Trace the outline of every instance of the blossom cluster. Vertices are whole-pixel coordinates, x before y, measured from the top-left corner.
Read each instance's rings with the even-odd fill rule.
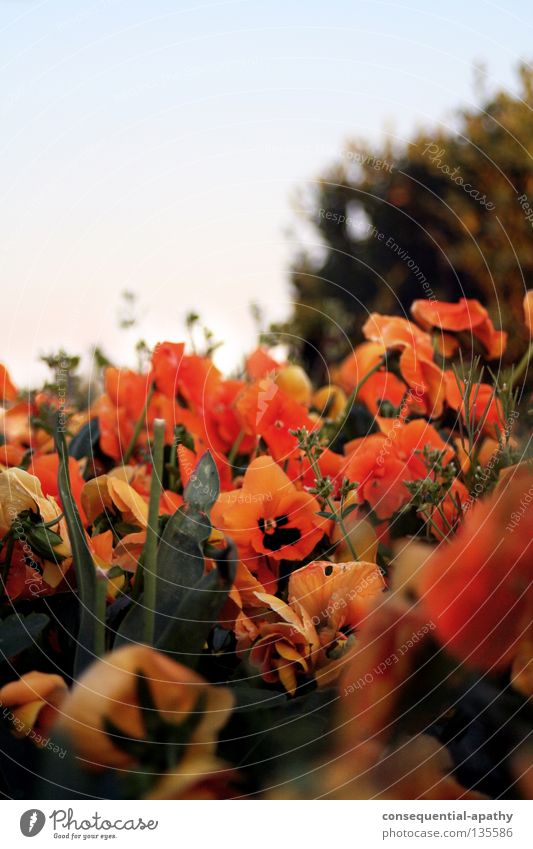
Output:
[[[16,388],[5,366],[0,366],[0,544],[2,608],[0,643],[6,664],[0,690],[0,705],[16,737],[54,742],[41,748],[43,757],[66,751],[81,775],[114,774],[119,793],[150,798],[219,798],[268,791],[273,765],[261,772],[234,741],[255,734],[272,741],[297,710],[322,715],[331,733],[329,765],[314,771],[316,786],[302,787],[296,780],[272,781],[286,796],[480,798],[480,790],[464,786],[454,773],[453,752],[436,730],[440,716],[418,717],[403,743],[396,728],[419,666],[427,664],[440,682],[454,667],[505,679],[517,699],[533,698],[533,599],[530,507],[532,484],[519,388],[530,354],[512,370],[501,369],[507,338],[477,300],[413,302],[410,318],[371,314],[361,330],[365,340],[331,370],[327,385],[314,386],[303,368],[261,345],[247,357],[240,374],[225,379],[210,355],[187,351],[185,343],[160,342],[142,371],[106,365],[100,394],[85,407],[74,403],[60,386],[24,394]],[[518,793],[532,793],[531,774],[516,757],[509,762]],[[524,301],[526,329],[531,327],[531,292]],[[309,728],[310,760],[320,732]],[[301,755],[282,771],[299,775]],[[276,715],[268,729],[264,725],[267,706]],[[54,771],[43,759],[43,773]]]

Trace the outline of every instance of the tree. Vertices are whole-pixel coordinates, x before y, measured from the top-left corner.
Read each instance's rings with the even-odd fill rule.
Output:
[[[521,302],[533,278],[533,72],[524,65],[519,68],[520,91],[516,96],[502,90],[490,97],[482,95],[480,108],[460,110],[455,131],[440,127],[430,134],[418,132],[404,145],[383,144],[376,150],[352,140],[341,158],[302,197],[303,214],[318,235],[323,248],[320,252],[303,251],[295,258],[290,274],[296,304],[291,319],[282,329],[302,341],[292,347],[310,369],[321,371],[320,356],[329,362],[338,358],[360,339],[360,327],[370,311],[399,314],[407,310],[413,299],[426,297],[455,300],[462,296],[479,298],[489,310],[496,326],[511,330],[508,356],[515,359],[525,347],[525,331],[521,329]]]

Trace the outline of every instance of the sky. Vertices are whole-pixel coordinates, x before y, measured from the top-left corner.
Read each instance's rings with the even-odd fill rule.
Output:
[[[3,315],[0,357],[20,385],[39,381],[47,372],[38,355],[62,348],[86,355],[97,344],[117,363],[132,364],[135,341],[182,340],[186,312],[197,311],[224,345],[217,354],[220,366],[229,370],[254,343],[255,329],[248,305],[259,302],[266,320],[278,320],[290,314],[289,263],[300,245],[312,246],[313,234],[297,228],[294,195],[341,155],[351,137],[379,140],[385,133],[399,143],[417,128],[454,123],[454,108],[475,102],[474,66],[483,61],[487,72],[486,89],[515,88],[517,61],[533,59],[533,7],[530,0],[415,2],[367,0],[231,0],[210,3],[193,0],[0,0],[0,194],[0,267]],[[123,290],[136,293],[138,325],[127,331],[117,328]]]

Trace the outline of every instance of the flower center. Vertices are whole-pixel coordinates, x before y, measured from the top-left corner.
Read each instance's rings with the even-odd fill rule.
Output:
[[[286,527],[288,523],[288,515],[280,515],[282,516],[265,518],[261,517],[258,521],[258,526],[263,536],[263,547],[269,551],[276,551],[285,546],[295,544],[301,537],[301,532],[296,528]]]

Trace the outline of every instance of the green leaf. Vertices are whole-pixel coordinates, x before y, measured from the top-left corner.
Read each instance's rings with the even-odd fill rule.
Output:
[[[65,555],[60,555],[55,551],[55,547],[61,545],[63,541],[60,535],[42,525],[33,525],[30,523],[24,523],[23,530],[29,544],[33,551],[48,560],[59,562],[65,559]]]
[[[0,622],[0,651],[6,658],[10,658],[30,647],[48,624],[50,620],[49,617],[41,613],[31,613],[27,616],[23,617],[19,614],[13,614]]]
[[[54,434],[59,459],[58,478],[58,488],[68,530],[73,557],[73,564],[76,576],[79,598],[79,627],[77,637],[77,646],[74,664],[74,676],[78,677],[85,667],[93,661],[96,642],[96,573],[92,556],[87,545],[84,528],[70,487],[69,458],[64,431],[58,416]]]
[[[155,604],[154,644],[156,644],[181,601],[182,595],[186,590],[198,583],[204,572],[204,557],[201,544],[209,537],[211,527],[209,519],[206,514],[186,506],[179,509],[167,522],[160,541],[157,556],[157,580]],[[117,635],[115,646],[127,643],[138,642],[142,633],[144,614],[144,592],[137,601],[133,600],[132,605],[124,619]]]
[[[158,649],[172,655],[174,659],[190,667],[195,667],[202,653],[211,628],[216,622],[234,581],[236,568],[236,557],[234,547],[231,546],[215,558],[215,568],[206,574],[201,576],[199,580],[188,588],[183,587],[178,604],[169,618],[164,630],[156,644]]]
[[[219,496],[220,488],[219,477],[217,468],[211,454],[208,450],[202,457],[197,464],[184,491],[184,499],[187,504],[201,511],[208,513]]]
[[[217,567],[206,576],[203,545],[210,535],[211,523],[207,512],[219,495],[218,471],[208,451],[198,463],[184,492],[185,504],[167,521],[158,546],[154,611],[153,644],[161,650],[182,655],[183,662],[190,666],[194,665],[232,585],[234,573],[233,552],[230,563],[226,556],[219,557]],[[136,600],[132,600],[132,606],[125,617],[117,634],[114,646],[139,641],[145,614],[145,592]]]

